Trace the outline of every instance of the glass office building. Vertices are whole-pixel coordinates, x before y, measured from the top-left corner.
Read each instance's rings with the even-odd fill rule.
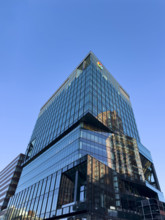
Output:
[[[22,154],[20,154],[12,161],[1,171],[0,172],[0,220],[4,214],[6,211],[6,210],[10,197],[14,195],[22,170],[22,166],[21,165],[24,159],[24,155]]]
[[[62,85],[45,104],[41,109],[30,140],[25,153],[26,157],[22,165],[23,169],[16,193],[10,200],[6,217],[8,219],[55,219],[76,220],[129,219],[147,219],[143,204],[153,199],[160,204],[160,212],[156,214],[159,219],[164,219],[165,215],[164,204],[164,198],[161,192],[159,184],[150,152],[147,148],[142,145],[138,132],[131,104],[129,95],[114,78],[96,56],[91,51],[75,70],[71,74]]]

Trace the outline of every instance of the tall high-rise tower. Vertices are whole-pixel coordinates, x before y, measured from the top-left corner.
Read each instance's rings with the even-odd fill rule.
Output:
[[[91,219],[141,219],[149,217],[153,220],[156,215],[160,217],[165,216],[164,198],[159,185],[151,155],[148,149],[141,144],[131,104],[129,95],[113,77],[94,54],[91,51],[87,56],[45,104],[41,109],[29,143],[26,152],[26,157],[24,161],[22,174],[15,194],[10,201],[8,206],[7,219],[80,219],[84,220]],[[152,210],[154,205],[157,206],[156,213]]]

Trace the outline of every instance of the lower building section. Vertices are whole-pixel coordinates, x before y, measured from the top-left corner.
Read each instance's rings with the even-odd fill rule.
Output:
[[[144,219],[165,219],[165,203],[163,203],[157,200],[153,199],[149,199],[141,201],[142,209],[142,214],[143,212]]]
[[[44,219],[73,220],[109,220],[128,219],[132,220],[149,219],[165,219],[165,204],[158,201],[157,193],[148,188],[142,179],[136,177],[130,177],[124,174],[120,174],[103,163],[91,156],[86,155],[36,183],[25,189],[15,194],[10,200],[6,216],[6,220],[40,220]]]
[[[0,220],[5,220],[5,214],[6,216],[7,209],[3,209],[0,213]]]

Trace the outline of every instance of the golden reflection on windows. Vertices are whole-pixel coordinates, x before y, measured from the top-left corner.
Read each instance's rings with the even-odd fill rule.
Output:
[[[127,175],[136,179],[144,180],[144,176],[143,174],[142,167],[138,150],[138,147],[135,139],[125,136],[121,134],[111,134],[106,140],[106,147],[108,159],[107,158],[108,166],[114,169],[119,173]]]
[[[118,115],[116,111],[115,110],[113,111],[107,111],[99,113],[96,118],[100,121],[106,126],[111,129],[115,132],[117,132],[124,133],[122,120],[121,119]]]

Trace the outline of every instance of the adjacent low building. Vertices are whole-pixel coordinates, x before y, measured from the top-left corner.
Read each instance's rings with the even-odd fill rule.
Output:
[[[21,173],[22,169],[21,165],[24,159],[24,155],[23,154],[19,154],[16,158],[5,167],[0,173],[0,216],[4,215],[6,207],[7,207],[10,197],[14,195],[16,189]]]

